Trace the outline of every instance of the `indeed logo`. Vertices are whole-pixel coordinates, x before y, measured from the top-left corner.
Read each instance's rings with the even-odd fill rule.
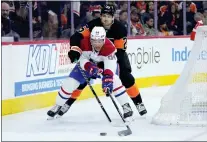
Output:
[[[191,52],[191,51],[188,50],[186,46],[184,49],[185,50],[174,50],[176,49],[172,48],[172,60],[173,62],[180,61],[187,61]],[[207,50],[202,50],[199,55],[197,59],[200,60],[207,60]]]
[[[50,75],[55,73],[56,66],[57,54],[57,49],[55,44],[50,45],[46,44],[42,44],[44,45],[31,45],[29,48],[28,61],[27,65],[27,69],[26,76],[29,77],[30,77],[33,72],[34,77],[35,76],[37,76],[46,74],[48,71]]]

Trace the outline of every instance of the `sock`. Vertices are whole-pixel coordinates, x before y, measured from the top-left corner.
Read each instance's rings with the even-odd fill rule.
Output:
[[[73,98],[69,98],[66,102],[66,104],[68,104],[70,106],[77,100]]]
[[[125,105],[123,104],[129,103],[129,99],[128,101],[129,98],[124,87],[125,86],[121,86],[119,87],[118,87],[113,90],[114,94],[114,95],[118,101],[121,106]]]
[[[129,88],[127,88],[127,93],[130,97],[136,106],[138,103],[142,103],[142,99],[138,88],[136,85],[136,83]]]
[[[131,98],[135,105],[142,103],[142,99],[140,94],[138,94],[135,98]]]
[[[71,98],[76,99],[82,94],[80,93],[84,90],[80,90],[76,89],[77,90],[74,90],[71,96]]]
[[[75,102],[80,95],[82,91],[83,90],[79,90],[78,89],[74,90],[71,96],[66,102],[66,104],[68,104],[70,106]]]

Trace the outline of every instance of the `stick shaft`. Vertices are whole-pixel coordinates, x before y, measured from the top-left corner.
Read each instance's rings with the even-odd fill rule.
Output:
[[[80,63],[77,63],[79,69],[82,75],[87,83],[89,87],[96,99],[104,113],[110,123],[111,121],[112,123],[111,119],[105,109],[99,98],[91,85],[88,78],[87,77],[80,65]]]

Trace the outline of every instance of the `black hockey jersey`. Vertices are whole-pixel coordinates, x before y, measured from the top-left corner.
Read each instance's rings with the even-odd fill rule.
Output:
[[[106,37],[112,41],[117,49],[121,49],[126,50],[127,46],[127,31],[126,27],[121,24],[123,23],[121,23],[115,19],[114,22],[110,28],[111,29],[106,30]],[[85,37],[89,37],[90,35],[90,33],[95,26],[101,26],[103,27],[102,23],[100,18],[98,18],[91,21],[87,24],[79,29],[75,34],[71,36],[70,41],[70,45],[72,46],[76,46],[80,47],[80,41]]]

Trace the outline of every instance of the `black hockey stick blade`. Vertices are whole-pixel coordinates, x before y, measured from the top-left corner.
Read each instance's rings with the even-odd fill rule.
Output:
[[[118,135],[121,136],[127,136],[132,134],[132,133],[131,129],[127,126],[127,130],[123,130],[118,132]]]

